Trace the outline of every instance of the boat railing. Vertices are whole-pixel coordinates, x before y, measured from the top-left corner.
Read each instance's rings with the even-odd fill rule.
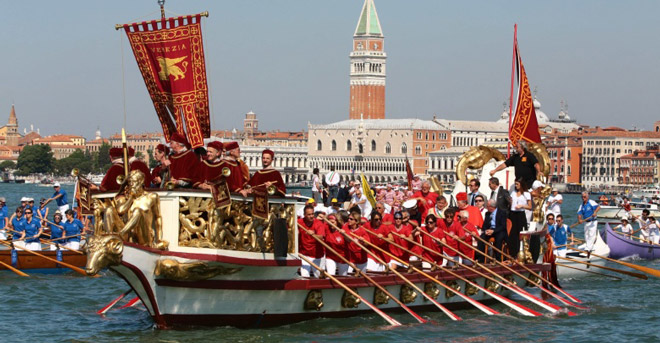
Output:
[[[119,234],[123,241],[164,249],[159,243],[157,225],[161,225],[162,235],[168,250],[196,253],[224,254],[249,258],[292,258],[297,252],[296,208],[303,205],[296,197],[269,197],[265,219],[254,214],[253,205],[255,198],[232,193],[230,203],[221,207],[217,207],[210,191],[186,189],[148,189],[144,196],[153,198],[157,196],[158,208],[146,209],[144,203],[140,204],[139,199],[127,200],[128,197],[117,197],[115,193],[97,193],[92,195],[95,221],[95,234]],[[134,215],[144,216],[140,221],[145,225],[152,222],[152,227],[145,230],[152,236],[150,240],[144,241],[140,232],[146,228],[126,229]],[[133,201],[133,205],[127,206],[125,201]],[[160,224],[155,219],[160,216]]]

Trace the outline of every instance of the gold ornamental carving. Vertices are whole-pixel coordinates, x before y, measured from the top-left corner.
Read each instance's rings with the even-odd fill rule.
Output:
[[[497,161],[502,161],[506,159],[502,153],[495,149],[481,145],[479,146],[473,147],[461,156],[456,166],[456,178],[467,185],[466,169],[480,169],[489,161],[494,158]]]
[[[226,275],[233,274],[243,269],[241,268],[231,268],[220,266],[210,266],[205,262],[195,262],[183,263],[173,259],[164,259],[158,261],[155,268],[154,273],[157,276],[167,279],[179,281],[196,281],[209,279],[219,275]]]
[[[138,170],[134,170],[129,173],[128,178],[122,185],[115,199],[94,200],[94,212],[96,219],[95,229],[100,229],[96,234],[118,234],[122,240],[164,250],[168,247],[169,243],[162,240],[162,221],[160,207],[160,200],[158,194],[146,191],[144,187],[144,174]]]
[[[344,292],[341,299],[341,306],[345,308],[357,308],[361,302],[359,298],[352,294],[346,291],[344,291]],[[357,293],[357,289],[353,289],[356,293]]]
[[[373,303],[376,305],[381,305],[386,304],[389,302],[390,298],[387,294],[380,289],[375,287],[374,292],[374,298]]]
[[[497,292],[500,287],[500,284],[496,282],[489,279],[487,279],[485,283],[485,288],[492,292]]]
[[[456,280],[451,280],[447,282],[446,281],[446,285],[450,288],[453,289],[458,292],[462,291],[460,286]],[[450,289],[446,289],[445,292],[445,297],[448,299],[456,295],[456,293],[451,291]]]
[[[179,218],[180,224],[179,245],[200,248],[209,248],[258,252],[273,252],[274,247],[273,232],[273,227],[276,219],[284,218],[287,226],[288,244],[288,252],[293,254],[295,238],[293,229],[296,225],[295,204],[271,204],[267,220],[259,218],[250,215],[251,203],[232,200],[231,205],[221,208],[216,208],[212,199],[197,197],[180,197],[179,202]]]
[[[415,301],[417,297],[417,294],[415,290],[411,287],[407,285],[402,285],[400,291],[400,300],[404,303],[406,304],[411,303]]]
[[[432,283],[428,282],[430,283],[425,283],[424,288],[424,293],[425,293],[432,298],[435,299],[440,295],[440,291],[436,285],[435,283]],[[429,301],[425,298],[424,299],[425,301]]]
[[[470,283],[470,282],[475,284],[477,284],[477,280],[471,279],[473,280],[468,280],[469,282],[466,282],[465,289],[465,294],[469,296],[471,296],[476,295],[479,291],[479,289],[475,286],[471,284]]]
[[[121,263],[123,255],[123,241],[118,235],[112,234],[114,235],[104,235],[90,236],[87,240],[85,251],[87,256],[86,271],[87,275],[96,275],[101,270],[106,267],[119,265]]]
[[[323,295],[321,290],[312,290],[310,291],[309,291],[304,302],[304,306],[303,306],[305,310],[311,310],[320,311],[323,306],[324,306],[323,299]]]

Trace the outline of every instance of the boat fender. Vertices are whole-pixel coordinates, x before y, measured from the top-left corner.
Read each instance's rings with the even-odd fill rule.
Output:
[[[288,250],[288,233],[286,219],[282,218],[275,218],[273,225],[274,254],[275,257],[286,257]]]
[[[11,252],[11,264],[13,267],[17,267],[18,257],[16,249],[12,249]]]

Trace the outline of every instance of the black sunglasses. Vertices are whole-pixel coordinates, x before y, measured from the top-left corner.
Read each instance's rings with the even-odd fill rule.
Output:
[[[34,212],[25,212],[25,214],[31,214]]]

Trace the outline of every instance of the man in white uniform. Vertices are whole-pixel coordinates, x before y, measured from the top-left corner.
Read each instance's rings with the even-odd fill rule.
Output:
[[[546,204],[547,204],[547,209],[546,214],[548,213],[552,213],[556,216],[561,214],[561,204],[563,203],[563,199],[562,195],[559,194],[557,188],[553,188],[552,190],[552,194],[548,197]]]
[[[584,234],[586,245],[585,251],[592,252],[596,241],[596,236],[598,233],[597,226],[598,222],[597,219],[597,214],[600,209],[598,203],[593,200],[589,200],[589,192],[582,192],[582,198],[583,202],[580,206],[577,212],[578,216],[578,223],[580,224],[585,223],[584,228]]]

